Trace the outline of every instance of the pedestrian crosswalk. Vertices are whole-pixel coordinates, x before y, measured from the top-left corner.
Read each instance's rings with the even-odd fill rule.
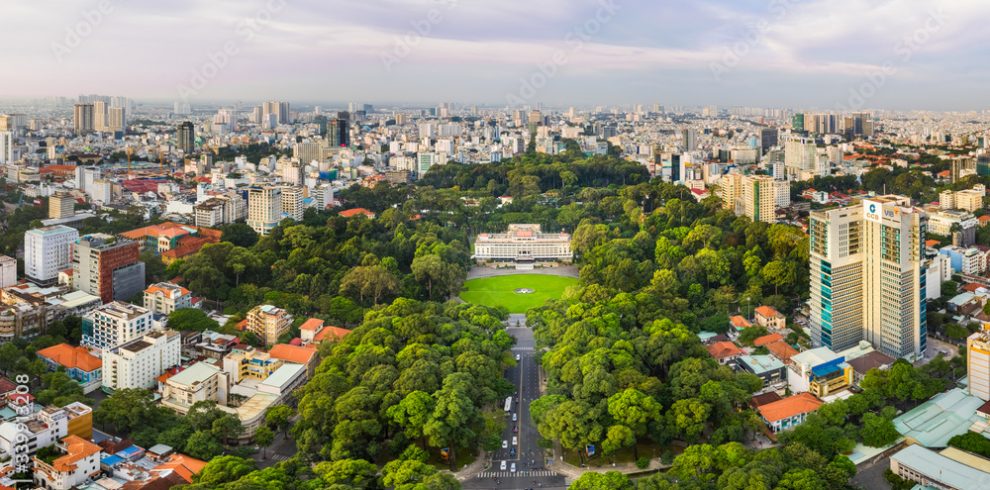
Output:
[[[478,474],[478,478],[501,478],[524,477],[551,477],[558,476],[556,472],[548,470],[532,470],[530,471],[519,471],[515,472],[505,471],[486,471]]]

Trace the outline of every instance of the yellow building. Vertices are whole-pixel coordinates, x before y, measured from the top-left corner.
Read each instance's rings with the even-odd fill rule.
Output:
[[[286,311],[280,308],[270,305],[259,305],[248,312],[247,319],[246,330],[255,334],[263,341],[267,348],[277,343],[279,338],[285,333],[289,331],[292,323],[292,316]]]
[[[984,323],[982,330],[971,335],[967,340],[967,371],[969,382],[969,393],[983,400],[990,400],[990,323]]]
[[[236,349],[224,357],[223,362],[223,370],[229,374],[231,378],[231,384],[236,384],[245,379],[251,378],[260,381],[267,379],[276,370],[283,365],[283,360],[271,357],[269,353],[258,350],[249,350],[247,351]]]

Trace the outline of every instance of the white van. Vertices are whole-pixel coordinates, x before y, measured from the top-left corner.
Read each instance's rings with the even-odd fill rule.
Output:
[[[500,469],[501,471],[505,471],[507,467],[507,463],[504,459],[503,461],[501,461]]]

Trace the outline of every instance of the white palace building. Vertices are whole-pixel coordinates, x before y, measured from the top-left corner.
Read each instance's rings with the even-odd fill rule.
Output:
[[[570,246],[571,235],[567,233],[543,233],[539,224],[510,224],[506,233],[483,233],[478,235],[475,244],[474,258],[478,264],[488,264],[498,267],[515,267],[519,269],[531,269],[537,266],[551,266],[561,263],[572,263],[573,256]]]

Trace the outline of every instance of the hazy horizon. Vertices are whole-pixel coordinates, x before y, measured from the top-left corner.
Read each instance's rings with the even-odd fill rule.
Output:
[[[702,1],[683,4],[614,0],[565,0],[478,2],[463,0],[389,0],[362,2],[296,0],[214,1],[178,0],[171,2],[98,0],[65,6],[51,0],[6,5],[0,27],[13,39],[28,40],[4,52],[7,71],[0,98],[37,98],[97,93],[125,96],[150,102],[254,101],[272,99],[299,101],[343,100],[370,103],[434,104],[441,101],[495,106],[536,104],[570,106],[647,104],[739,106],[957,111],[981,110],[990,106],[990,96],[981,89],[989,71],[979,54],[988,46],[981,19],[990,13],[990,3],[965,0],[942,6],[911,0],[838,0]]]

